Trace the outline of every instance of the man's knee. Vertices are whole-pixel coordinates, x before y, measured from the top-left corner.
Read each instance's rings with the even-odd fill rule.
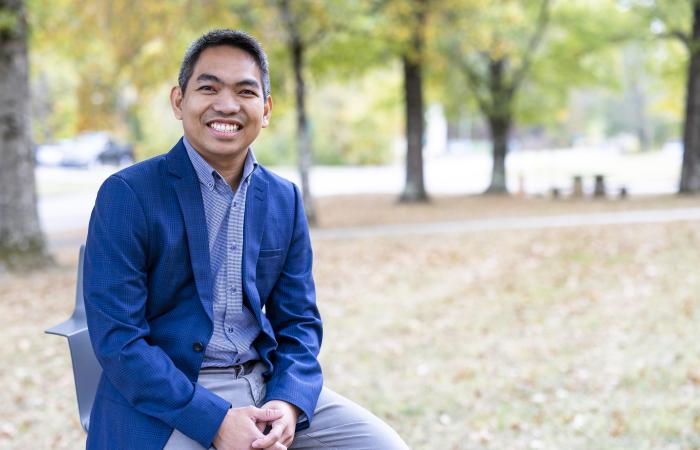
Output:
[[[368,444],[368,448],[396,450],[407,450],[408,447],[395,430],[381,420],[375,417],[376,420],[372,422],[368,422],[366,430],[367,434],[372,437]]]
[[[359,450],[360,449],[371,449],[404,450],[408,447],[394,430],[382,420],[364,408],[329,389],[324,387],[315,412],[315,417],[309,429],[300,433],[297,447],[297,438],[292,448],[318,448],[319,444],[323,444],[330,448]],[[315,447],[310,441],[316,441]]]

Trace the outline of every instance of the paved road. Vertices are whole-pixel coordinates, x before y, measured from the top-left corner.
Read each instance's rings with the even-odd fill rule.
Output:
[[[402,224],[347,228],[313,230],[311,239],[318,240],[371,238],[375,237],[465,233],[495,230],[516,230],[562,228],[589,226],[661,223],[684,221],[700,221],[700,208],[677,208],[673,209],[653,209],[617,212],[594,213],[525,217],[479,219],[415,224]]]
[[[479,219],[408,224],[383,225],[362,227],[317,229],[311,230],[311,237],[313,241],[423,235],[470,233],[494,230],[520,230],[566,228],[586,226],[616,225],[700,221],[700,208],[677,208],[673,209],[652,209],[616,212],[573,214],[542,216]],[[70,236],[55,236],[49,239],[53,247],[64,246],[78,246],[83,240],[83,233],[75,233]]]

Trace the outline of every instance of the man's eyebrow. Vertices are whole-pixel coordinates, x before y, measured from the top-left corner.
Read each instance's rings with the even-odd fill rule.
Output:
[[[222,84],[226,84],[225,82],[215,75],[207,73],[202,73],[197,77],[196,81],[200,82],[204,82],[208,81],[217,83]],[[260,90],[260,84],[256,79],[252,78],[247,78],[232,84],[236,87],[247,86],[256,88]]]
[[[259,89],[260,89],[260,85],[257,80],[250,78],[246,79],[244,79],[239,81],[234,84],[236,87],[240,87],[244,86],[253,87]]]
[[[215,75],[207,73],[203,73],[198,76],[196,80],[199,81],[209,81],[223,84],[223,81]]]

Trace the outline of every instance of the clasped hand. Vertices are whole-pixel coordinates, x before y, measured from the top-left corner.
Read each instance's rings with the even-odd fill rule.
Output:
[[[295,406],[283,401],[271,400],[259,408],[252,406],[230,409],[225,417],[213,442],[214,447],[218,450],[248,450],[253,449],[286,450],[293,440],[299,410]],[[262,432],[269,426],[271,431],[266,435]]]

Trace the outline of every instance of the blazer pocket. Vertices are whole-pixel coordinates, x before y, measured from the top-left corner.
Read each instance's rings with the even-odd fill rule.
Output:
[[[261,249],[259,253],[259,258],[264,258],[280,256],[282,255],[282,250],[281,248],[279,249]]]
[[[265,251],[261,250],[260,254],[257,260],[257,270],[258,275],[265,274],[265,275],[278,274],[282,267],[283,262],[282,254],[282,250]]]

